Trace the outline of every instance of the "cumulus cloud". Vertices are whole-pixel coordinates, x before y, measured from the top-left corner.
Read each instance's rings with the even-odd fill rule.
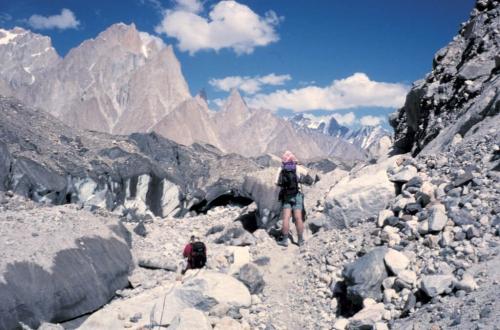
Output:
[[[286,109],[298,112],[302,111],[317,110],[329,110],[350,109],[360,107],[383,107],[396,108],[401,107],[404,103],[409,87],[403,84],[395,83],[378,82],[371,80],[365,73],[356,73],[344,79],[335,80],[328,86],[323,87],[313,86],[308,86],[301,88],[289,90],[280,90],[267,94],[257,94],[248,100],[249,106],[265,108],[272,110]]]
[[[71,10],[65,8],[61,10],[61,14],[49,16],[33,15],[28,19],[28,24],[35,29],[58,29],[62,30],[67,29],[75,29],[79,26],[80,22],[76,18],[74,14]]]
[[[384,117],[380,117],[368,115],[360,118],[360,124],[364,126],[377,126],[381,124],[384,120]]]
[[[210,79],[209,84],[218,89],[224,91],[229,91],[234,88],[237,88],[247,94],[254,94],[262,89],[263,86],[268,85],[274,86],[282,85],[287,81],[291,80],[291,76],[287,74],[281,75],[277,75],[273,73],[263,76],[256,76],[252,77],[246,76],[231,76],[220,79]]]
[[[203,9],[203,5],[201,1],[195,0],[176,0],[176,9],[178,10],[182,10],[194,13],[198,13],[202,11]]]
[[[202,6],[200,2],[195,0],[177,0],[174,9],[164,11],[162,22],[154,29],[158,34],[163,33],[178,40],[178,46],[181,51],[187,51],[192,55],[201,50],[213,50],[218,51],[225,48],[231,49],[239,55],[252,53],[256,47],[264,46],[277,41],[279,37],[275,30],[281,19],[274,11],[269,11],[261,17],[247,6],[234,1],[220,1],[210,11],[207,17],[201,16]]]

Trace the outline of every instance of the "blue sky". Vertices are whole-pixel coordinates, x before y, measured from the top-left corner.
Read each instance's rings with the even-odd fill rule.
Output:
[[[430,70],[434,53],[449,42],[459,29],[459,24],[467,19],[475,0],[393,0],[375,1],[371,0],[345,1],[321,0],[305,1],[293,0],[241,0],[230,5],[215,1],[179,0],[124,0],[118,1],[30,0],[0,1],[0,26],[6,28],[21,26],[51,37],[55,48],[62,56],[85,39],[92,38],[112,24],[118,22],[135,23],[138,29],[161,37],[166,43],[174,45],[184,73],[193,95],[204,87],[213,107],[227,96],[229,87],[239,87],[251,105],[266,107],[281,113],[307,111],[316,114],[338,113],[338,119],[349,125],[359,124],[361,118],[368,116],[367,123],[379,121],[401,104],[407,89],[413,81],[421,78]],[[225,19],[216,26],[217,15]],[[199,40],[198,35],[206,35],[205,39]]]

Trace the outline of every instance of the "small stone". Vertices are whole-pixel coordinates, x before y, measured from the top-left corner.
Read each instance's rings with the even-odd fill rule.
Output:
[[[424,275],[421,280],[421,288],[426,295],[432,298],[444,293],[452,288],[454,281],[454,277],[450,275]]]
[[[436,204],[431,207],[431,212],[429,218],[429,231],[434,232],[438,232],[442,230],[446,224],[448,218],[446,214],[446,210],[444,205],[440,204]]]
[[[410,270],[404,270],[400,272],[399,271],[398,278],[400,280],[411,285],[415,285],[415,284],[417,280],[417,276],[415,272]]]
[[[459,290],[463,290],[466,292],[470,292],[475,290],[479,287],[474,279],[474,277],[469,273],[467,272],[463,274],[462,279],[462,280],[455,283],[455,287]]]
[[[397,275],[402,271],[406,269],[406,268],[409,264],[409,260],[404,254],[393,249],[389,249],[387,253],[385,254],[384,259],[385,263],[388,268],[393,274]]]
[[[390,276],[392,277],[388,277],[383,280],[382,285],[384,289],[388,289],[392,288],[396,279],[396,277]]]

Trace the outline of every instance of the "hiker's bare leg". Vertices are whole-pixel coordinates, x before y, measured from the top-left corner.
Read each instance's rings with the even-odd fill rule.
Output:
[[[297,231],[299,237],[303,237],[304,227],[304,225],[302,217],[302,210],[298,209],[294,209],[296,210],[293,210],[293,215],[295,220],[295,224]]]
[[[289,231],[289,223],[292,212],[290,208],[284,208],[282,212],[283,222],[282,228],[282,232],[283,236],[288,237]]]

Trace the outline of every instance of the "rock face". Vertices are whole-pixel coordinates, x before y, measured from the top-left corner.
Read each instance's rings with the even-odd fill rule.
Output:
[[[325,205],[327,214],[331,217],[332,221],[338,225],[347,227],[355,223],[366,220],[368,218],[377,216],[378,212],[385,208],[389,201],[395,194],[394,184],[389,179],[386,173],[388,167],[394,163],[395,158],[390,158],[380,163],[366,166],[360,169],[352,171],[349,176],[344,177],[335,185],[331,189],[326,196]]]
[[[252,196],[243,189],[245,177],[263,168],[251,160],[234,154],[225,156],[220,150],[208,145],[181,146],[156,134],[134,134],[128,137],[81,131],[66,126],[48,114],[28,108],[14,100],[0,97],[0,166],[8,170],[1,172],[0,177],[3,189],[10,189],[16,193],[37,200],[56,204],[77,203],[90,207],[100,207],[128,214],[128,210],[144,214],[149,212],[155,215],[164,217],[184,214],[190,211],[204,212],[214,205],[227,203],[236,198],[246,196],[243,201],[250,204]]]
[[[127,242],[129,238],[127,230],[121,226],[116,219],[103,217],[77,209],[74,205],[55,207],[41,207],[30,201],[24,202],[18,197],[13,197],[6,210],[0,213],[0,234],[3,238],[0,243],[0,293],[2,297],[0,304],[0,328],[5,329],[18,328],[20,320],[31,327],[37,328],[42,320],[58,323],[94,311],[106,303],[115,295],[115,291],[128,286],[128,274],[133,266],[132,257]]]
[[[158,38],[136,30],[135,25],[120,24],[113,25],[93,39],[88,40],[72,50],[62,60],[54,51],[49,38],[20,29],[2,32],[18,35],[4,44],[0,44],[0,58],[9,57],[12,67],[26,76],[24,81],[12,72],[0,72],[0,78],[9,88],[7,95],[14,95],[30,105],[38,107],[50,113],[73,127],[91,129],[107,132],[120,133],[145,132],[179,104],[191,97],[180,68],[180,64],[174,55],[172,47],[166,45]],[[24,54],[27,60],[19,60],[18,56],[7,56],[10,54]]]
[[[463,137],[475,134],[485,129],[498,127],[500,107],[498,90],[500,86],[499,70],[500,60],[498,56],[500,29],[500,4],[496,1],[478,1],[477,7],[473,9],[469,20],[462,25],[458,35],[448,45],[437,52],[433,61],[433,70],[422,80],[416,82],[407,97],[404,107],[391,118],[391,124],[395,129],[395,146],[405,151],[411,151],[415,154],[423,150],[430,154],[451,143],[457,134]]]

